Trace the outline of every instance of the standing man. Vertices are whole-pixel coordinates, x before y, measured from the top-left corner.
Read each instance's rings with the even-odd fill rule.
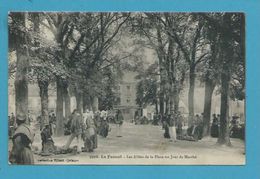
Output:
[[[79,142],[81,135],[83,131],[83,124],[84,126],[82,116],[78,113],[77,109],[75,109],[72,114],[71,129],[71,135],[66,144],[64,147],[65,150],[67,150],[75,137],[77,138],[77,152],[79,153],[81,152],[81,148],[79,144]]]
[[[10,163],[15,164],[28,164],[26,165],[34,164],[34,159],[33,154],[31,149],[31,145],[33,141],[34,135],[33,131],[30,128],[26,123],[26,116],[21,115],[17,115],[16,122],[18,126],[14,133],[13,137],[12,138],[13,145],[11,153],[9,159]]]
[[[122,131],[122,126],[124,119],[121,111],[118,109],[118,111],[117,111],[115,120],[117,132],[117,137],[122,137],[122,133],[121,129]]]

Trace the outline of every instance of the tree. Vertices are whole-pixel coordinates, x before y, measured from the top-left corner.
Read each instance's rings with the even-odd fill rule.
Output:
[[[238,13],[222,13],[217,15],[215,14],[200,14],[212,27],[216,29],[219,34],[220,38],[220,56],[219,61],[221,72],[220,71],[221,87],[221,96],[220,119],[220,131],[218,141],[219,144],[224,144],[230,146],[231,144],[229,136],[229,105],[230,91],[230,87],[232,80],[232,74],[236,71],[234,67],[235,67],[238,61],[244,63],[245,55],[244,42],[245,44],[245,29],[244,14]]]
[[[55,52],[55,56],[54,65],[60,70],[55,70],[54,73],[56,80],[57,95],[56,114],[57,118],[56,125],[57,126],[56,135],[59,136],[63,135],[64,121],[63,110],[64,112],[63,106],[64,98],[65,100],[66,111],[65,113],[67,117],[70,112],[70,107],[68,98],[68,93],[67,89],[68,89],[67,81],[69,76],[69,72],[67,64],[68,64],[68,55],[69,49],[68,51],[69,39],[73,33],[74,25],[73,27],[74,14],[54,13],[46,13],[42,14],[44,20],[39,23],[53,34],[55,43],[58,45]]]
[[[166,112],[168,112],[164,109],[166,108],[165,104],[165,100],[167,99],[166,93],[168,89],[167,88],[167,74],[165,65],[166,55],[166,51],[165,49],[168,42],[168,41],[167,37],[165,33],[162,29],[162,24],[156,19],[156,15],[154,14],[148,13],[142,14],[144,13],[136,13],[131,20],[132,22],[132,31],[140,37],[145,39],[143,41],[139,40],[140,46],[144,45],[149,48],[153,49],[156,53],[158,58],[158,74],[159,80],[158,78],[159,84],[158,90],[159,106],[159,111],[162,116]]]
[[[40,15],[37,13],[30,13],[29,15],[31,19],[33,25],[33,29],[30,34],[32,34],[31,39],[32,43],[29,45],[31,46],[30,51],[31,63],[30,68],[33,70],[31,76],[36,78],[40,91],[39,93],[41,100],[41,128],[42,128],[44,124],[48,124],[49,123],[48,102],[48,89],[49,83],[51,79],[51,71],[45,66],[47,61],[51,60],[50,59],[46,53],[45,51],[46,49],[41,48],[42,42],[41,44],[42,39],[40,37]]]
[[[137,84],[136,91],[136,102],[139,106],[140,108],[144,108],[148,105],[155,105],[155,110],[157,114],[159,112],[158,107],[158,91],[159,87],[158,80],[158,75],[157,68],[158,70],[158,65],[156,62],[155,64],[151,64],[146,70],[145,72],[139,74],[136,78],[139,80]]]
[[[103,77],[101,89],[101,94],[99,97],[99,109],[102,110],[112,109],[116,100],[116,98],[115,89],[117,84],[116,79],[115,73],[113,73],[112,68],[104,68],[106,69],[102,70],[102,77]]]
[[[177,113],[179,105],[179,96],[182,89],[185,78],[187,71],[187,67],[185,59],[183,54],[179,53],[180,49],[171,34],[170,29],[174,27],[175,21],[181,21],[172,14],[166,13],[147,13],[143,14],[141,13],[134,16],[133,22],[133,26],[137,34],[141,37],[146,37],[147,41],[141,41],[141,44],[146,46],[148,48],[152,48],[156,53],[158,58],[159,64],[159,79],[160,83],[159,88],[159,96],[160,112],[161,114],[173,112]],[[181,40],[185,41],[184,37],[185,31],[181,35],[179,33]]]
[[[83,80],[82,84],[86,83],[90,84],[94,76],[98,75],[98,73],[106,68],[108,68],[119,62],[120,60],[126,57],[119,58],[115,58],[113,54],[111,55],[109,50],[118,42],[121,37],[121,29],[130,16],[130,13],[96,13],[92,15],[90,21],[94,21],[92,28],[89,27],[89,24],[85,25],[89,28],[84,30],[89,33],[86,33],[82,39],[82,43],[77,43],[74,49],[78,46],[77,50],[73,50],[74,57],[79,60],[75,64],[79,70],[76,71],[76,74],[80,76]],[[99,94],[97,89],[102,88],[97,82],[95,85],[91,85],[87,86],[78,84],[73,84],[77,87],[75,91],[77,93],[83,93],[88,94],[92,93],[91,97],[84,95],[83,104],[85,100],[89,100],[93,102],[97,101]],[[78,95],[80,99],[83,95],[79,95]],[[83,32],[80,32],[82,37]],[[91,105],[95,108],[98,106],[95,106]],[[84,23],[89,23],[88,21]],[[94,88],[89,88],[92,86]],[[82,24],[78,25],[81,26]]]
[[[209,54],[208,59],[201,63],[201,70],[202,74],[201,77],[201,81],[204,82],[205,86],[204,100],[203,117],[203,136],[208,136],[210,131],[211,108],[213,92],[217,84],[219,84],[220,77],[219,74],[220,71],[219,66],[220,49],[219,46],[220,46],[219,41],[219,33],[213,27],[206,23],[205,24],[205,33],[204,37],[208,42],[209,46]]]
[[[27,13],[22,13],[16,12],[14,13],[9,14],[9,25],[10,23],[9,30],[9,37],[10,41],[9,42],[11,49],[14,48],[16,53],[16,62],[15,83],[15,99],[16,115],[26,116],[26,120],[28,116],[28,84],[27,73],[29,64],[28,57],[29,55],[28,50],[27,31],[25,23],[26,19]]]
[[[189,87],[188,100],[189,116],[190,120],[188,121],[190,125],[193,118],[194,114],[194,95],[196,71],[196,66],[202,61],[203,61],[208,54],[203,40],[201,37],[201,33],[203,28],[203,21],[192,14],[184,13],[171,14],[169,13],[164,13],[165,18],[158,18],[164,25],[166,29],[169,36],[172,37],[175,42],[178,46],[182,53],[184,58],[189,65]]]
[[[211,113],[212,95],[218,80],[219,79],[217,63],[217,57],[218,53],[219,53],[217,48],[218,46],[217,41],[218,41],[215,37],[214,41],[211,42],[211,54],[208,60],[206,65],[204,67],[206,70],[204,76],[203,75],[203,80],[205,83],[205,91],[204,100],[203,119],[203,136],[205,136],[209,135]]]

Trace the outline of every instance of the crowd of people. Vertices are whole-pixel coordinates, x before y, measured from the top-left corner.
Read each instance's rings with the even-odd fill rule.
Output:
[[[68,151],[71,144],[74,139],[76,139],[76,144],[73,149],[76,153],[80,153],[81,151],[86,152],[93,152],[97,148],[98,144],[97,139],[97,134],[105,138],[107,137],[110,130],[108,119],[108,115],[107,111],[103,110],[101,112],[97,111],[94,113],[90,110],[87,109],[84,113],[80,114],[80,113],[76,108],[72,113],[68,120],[64,123],[64,135],[70,135],[67,142],[62,148],[63,151]],[[47,148],[45,149],[50,149],[50,147],[43,147],[46,146],[53,146],[52,143],[53,140],[51,139],[50,134],[52,134],[53,128],[55,131],[55,124],[56,118],[54,114],[49,116],[50,121],[49,124],[45,125],[41,133],[43,143],[42,144],[42,149]],[[123,116],[120,110],[117,111],[114,117],[114,121],[116,125],[116,129],[117,137],[121,137],[121,127],[123,123]],[[84,147],[80,147],[80,140],[83,140],[84,144]]]
[[[88,110],[81,114],[76,108],[64,125],[64,134],[69,136],[65,145],[60,148],[63,151],[69,151],[77,153],[84,152],[93,152],[98,146],[98,134],[104,138],[108,136],[110,129],[109,123],[114,123],[116,126],[116,137],[122,137],[122,126],[124,119],[122,112],[118,109],[115,113],[112,120],[107,111],[96,111],[94,114],[92,111]],[[179,111],[175,114],[168,114],[166,115],[154,114],[152,119],[149,121],[147,117],[141,116],[135,116],[134,123],[137,124],[146,124],[161,125],[163,130],[164,130],[163,137],[172,142],[176,142],[178,140],[188,140],[195,141],[200,140],[203,136],[203,114],[196,114],[193,118],[192,123],[184,131],[183,127],[187,124],[185,118]],[[9,136],[11,137],[13,144],[9,157],[11,163],[26,164],[33,164],[33,155],[31,149],[31,145],[33,141],[34,133],[30,128],[30,124],[32,120],[28,111],[28,116],[22,116],[20,115],[16,116],[12,113],[8,116],[9,122]],[[42,120],[38,116],[37,120],[39,120],[40,126],[42,145],[42,150],[43,154],[53,153],[57,152],[57,148],[54,144],[52,137],[56,129],[56,117],[54,112],[51,112],[49,116],[49,122],[42,124]],[[234,115],[230,121],[230,136],[233,137],[244,139],[244,127],[239,124],[238,116]],[[211,119],[210,134],[213,137],[218,137],[220,124],[220,114],[213,114]],[[71,143],[76,138],[76,145],[70,148]],[[83,141],[84,146],[80,146],[81,141]]]
[[[238,138],[243,139],[245,138],[245,127],[244,123],[240,123],[239,116],[237,115],[232,115],[234,116],[230,117],[230,126],[229,124],[230,137],[234,138]],[[212,122],[210,132],[211,130],[211,136],[214,137],[218,137],[219,133],[220,121],[220,115],[218,114],[213,114],[212,117]]]
[[[98,111],[94,113],[92,111],[86,110],[82,115],[76,108],[67,121],[64,126],[65,130],[65,135],[70,135],[65,145],[60,148],[54,145],[54,140],[53,142],[52,136],[56,129],[56,117],[54,112],[51,112],[49,116],[49,122],[42,122],[41,116],[37,117],[37,121],[39,122],[40,126],[40,131],[42,143],[42,155],[48,155],[51,153],[57,153],[58,150],[62,152],[70,151],[78,153],[83,152],[93,152],[98,146],[98,139],[97,134],[103,137],[107,137],[110,130],[108,119],[107,111]],[[20,115],[16,116],[12,113],[8,116],[9,128],[9,136],[11,137],[13,145],[9,155],[9,160],[11,163],[22,164],[34,164],[33,154],[31,149],[31,145],[33,141],[34,135],[34,131],[30,127],[30,122],[29,118],[31,118],[29,114],[22,116]],[[114,122],[116,125],[116,133],[117,137],[122,137],[121,129],[124,119],[121,111],[117,110],[114,117]],[[70,146],[74,139],[76,139],[76,144],[71,150]],[[80,147],[80,140],[83,140],[84,146]]]
[[[161,125],[164,130],[163,136],[166,138],[170,139],[170,141],[176,141],[176,139],[184,140],[197,141],[202,139],[203,137],[203,113],[199,114],[197,114],[190,119],[186,118],[179,112],[176,113],[178,114],[163,114],[163,115],[155,113],[153,116],[153,118],[149,120],[147,117],[143,116],[136,115],[135,119],[134,120],[135,124],[146,124]],[[239,118],[236,114],[231,117],[230,124],[230,137],[244,139],[244,125],[239,123]],[[209,129],[211,137],[218,137],[219,133],[220,121],[220,114],[213,114],[210,120],[210,129]],[[187,130],[183,130],[184,125],[185,126],[189,126],[184,128]],[[191,121],[189,125],[188,121]]]
[[[171,142],[172,141],[176,142],[177,140],[177,135],[178,135],[182,132],[183,120],[183,116],[178,112],[177,114],[173,114],[163,115],[162,117],[159,115],[155,117],[159,118],[155,120],[158,121],[159,121],[160,117],[161,117],[162,125],[163,130],[164,128],[164,135],[163,133],[164,138],[169,138]]]

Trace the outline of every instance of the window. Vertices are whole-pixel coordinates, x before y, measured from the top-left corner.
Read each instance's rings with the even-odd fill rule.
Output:
[[[130,90],[130,86],[128,84],[127,89],[128,90]]]
[[[127,99],[127,103],[130,103],[130,99]]]

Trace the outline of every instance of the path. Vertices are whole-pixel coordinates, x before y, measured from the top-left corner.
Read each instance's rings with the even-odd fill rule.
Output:
[[[198,142],[184,141],[171,142],[167,139],[163,139],[163,131],[161,126],[143,125],[135,125],[131,123],[124,123],[122,133],[123,137],[116,137],[115,125],[110,125],[112,129],[107,138],[98,137],[98,148],[92,153],[81,153],[77,155],[68,154],[64,155],[59,155],[44,157],[35,154],[36,164],[112,164],[186,164],[218,164],[233,165],[231,164],[241,165],[245,163],[245,155],[243,155],[244,149],[244,142],[236,138],[231,140],[233,147],[228,147],[216,145],[216,138],[206,138]],[[54,138],[55,145],[60,146],[64,145],[68,137],[69,136],[64,137]],[[41,142],[39,139],[39,134],[37,134],[34,145],[41,149]],[[74,140],[71,146],[75,144]]]

